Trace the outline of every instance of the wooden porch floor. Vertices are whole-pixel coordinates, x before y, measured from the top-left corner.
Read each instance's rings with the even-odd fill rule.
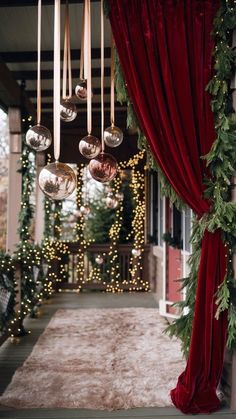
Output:
[[[12,343],[8,340],[0,349],[0,394],[4,391],[16,369],[20,366],[31,352],[36,341],[47,325],[50,319],[57,309],[62,308],[98,308],[147,307],[151,308],[157,306],[154,298],[151,293],[118,294],[92,293],[82,293],[80,294],[72,293],[55,294],[49,304],[45,304],[42,308],[42,316],[37,319],[27,319],[26,324],[27,328],[33,332],[22,339],[17,343]],[[115,418],[127,418],[152,419],[157,417],[165,419],[182,418],[192,418],[192,415],[182,415],[176,408],[143,408],[124,410],[119,410],[111,412],[82,409],[11,409],[0,406],[0,418],[11,419],[70,419],[85,418],[89,419],[100,418],[110,419]],[[213,414],[212,416],[217,416],[221,419],[236,419],[236,413],[225,408],[220,411]],[[201,418],[209,418],[209,415],[197,415]]]

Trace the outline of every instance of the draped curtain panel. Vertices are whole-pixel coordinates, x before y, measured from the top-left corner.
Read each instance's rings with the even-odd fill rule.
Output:
[[[211,34],[214,18],[219,6],[219,1],[213,0],[109,0],[109,14],[112,30],[129,94],[140,124],[158,164],[176,192],[193,210],[199,218],[211,208],[210,202],[203,198],[204,187],[203,178],[208,175],[204,160],[200,158],[209,151],[215,139],[214,121],[210,106],[210,98],[205,89],[213,74],[212,59],[213,40]],[[218,229],[215,233],[206,232],[203,238],[190,351],[186,368],[179,378],[176,388],[171,391],[172,402],[184,413],[208,413],[218,409],[220,403],[216,395],[216,390],[222,371],[227,325],[227,312],[223,313],[218,321],[215,318],[215,294],[219,285],[223,281],[226,270],[226,250],[221,239],[221,233]]]

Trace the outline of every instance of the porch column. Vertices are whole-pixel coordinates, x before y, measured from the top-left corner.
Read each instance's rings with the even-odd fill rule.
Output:
[[[36,198],[35,219],[35,242],[39,244],[40,244],[43,239],[44,227],[44,195],[40,188],[39,189],[38,181],[38,177],[41,170],[45,165],[45,155],[42,151],[42,153],[37,153],[36,156],[36,166],[37,170],[36,171],[37,175],[36,186]]]
[[[14,107],[10,107],[8,111],[9,125],[9,140],[10,144],[9,163],[8,197],[7,220],[7,237],[6,250],[11,254],[16,250],[16,246],[19,241],[18,226],[18,219],[21,207],[22,179],[22,175],[18,171],[20,168],[20,161],[22,144],[21,123],[21,112],[19,108]]]

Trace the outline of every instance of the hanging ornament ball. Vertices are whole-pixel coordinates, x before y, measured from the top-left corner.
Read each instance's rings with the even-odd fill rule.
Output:
[[[76,86],[75,89],[75,94],[79,99],[83,101],[87,100],[87,81],[85,80],[80,80]]]
[[[119,203],[119,202],[116,198],[111,196],[107,196],[106,199],[106,204],[107,208],[113,209],[117,208],[117,207]]]
[[[101,265],[103,262],[103,257],[101,255],[97,255],[95,259],[96,263],[99,265]]]
[[[118,146],[122,143],[123,139],[123,132],[117,127],[113,125],[105,129],[104,134],[104,140],[107,146],[111,147],[113,148]]]
[[[80,210],[74,210],[74,212],[73,213],[76,218],[78,218],[82,215]]]
[[[141,254],[141,250],[139,249],[132,249],[132,251],[131,251],[133,256],[135,257],[139,257]]]
[[[39,185],[44,194],[50,198],[56,200],[61,200],[71,195],[74,190],[76,186],[76,176],[74,172],[71,167],[63,163],[55,162],[49,164],[42,169],[39,175]]]
[[[99,155],[99,154],[101,151],[101,144],[100,140],[96,137],[89,134],[85,137],[82,138],[79,143],[79,150],[81,154],[85,157],[89,159],[92,159]]]
[[[76,105],[69,100],[68,99],[64,99],[61,101],[60,110],[60,117],[62,121],[67,122],[72,122],[77,116],[77,114]]]
[[[26,136],[26,142],[28,146],[37,151],[41,151],[45,150],[51,145],[52,139],[50,131],[44,126],[38,124],[32,127],[27,131]]]
[[[80,208],[80,213],[85,216],[90,214],[90,210],[91,211],[89,206],[87,205],[82,205]]]
[[[102,152],[95,158],[90,161],[88,167],[90,173],[93,178],[98,181],[104,183],[110,181],[116,176],[117,172],[118,165],[116,159],[111,155],[107,153]]]
[[[123,192],[118,192],[115,194],[115,198],[116,198],[120,201],[122,201],[124,199],[124,195]]]

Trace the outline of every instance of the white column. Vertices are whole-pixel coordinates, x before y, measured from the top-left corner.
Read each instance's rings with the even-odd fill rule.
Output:
[[[19,241],[18,226],[18,220],[21,207],[22,178],[21,173],[18,173],[20,166],[21,149],[22,145],[21,122],[21,113],[19,108],[9,108],[8,112],[9,124],[9,139],[10,143],[9,166],[8,198],[7,221],[7,239],[6,248],[7,252],[12,253],[16,250],[16,246]]]
[[[38,181],[38,177],[41,170],[45,165],[45,154],[43,153],[37,153],[36,158],[37,175],[36,184],[36,198],[35,219],[35,242],[39,244],[40,244],[43,238],[44,226],[44,195],[40,188],[39,189]]]

